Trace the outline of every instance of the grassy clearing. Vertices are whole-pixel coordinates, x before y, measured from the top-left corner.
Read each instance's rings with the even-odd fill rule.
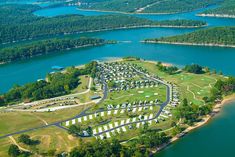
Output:
[[[42,129],[27,133],[30,135],[32,139],[39,140],[40,142],[40,144],[35,146],[27,146],[21,143],[20,144],[22,147],[27,148],[33,151],[33,152],[37,152],[39,154],[44,154],[48,152],[48,150],[56,150],[57,153],[65,151],[69,151],[76,146],[80,145],[81,141],[77,138],[73,137],[67,133],[67,131],[61,129],[54,126]],[[18,135],[13,137],[15,138],[16,139],[20,136]]]
[[[44,123],[40,120],[34,116],[31,115],[31,113],[13,112],[10,112],[6,113],[0,113],[0,135],[5,135],[5,134],[14,132],[30,128],[36,127],[42,125],[44,125]]]
[[[78,93],[86,91],[88,88],[89,82],[89,78],[90,80],[89,76],[85,75],[79,77],[80,79],[80,83],[78,87],[71,92],[73,93]]]
[[[8,156],[8,149],[9,147],[12,143],[10,139],[8,138],[3,138],[5,139],[0,139],[0,155],[1,157],[5,157]]]
[[[143,101],[147,100],[149,101],[153,101],[156,99],[160,100],[160,102],[162,102],[166,101],[166,86],[162,85],[160,85],[157,87],[142,88],[136,89],[131,89],[127,91],[112,92],[108,94],[108,97],[103,103],[98,106],[96,106],[96,110],[99,106],[100,108],[105,107],[109,104],[118,105],[118,104],[130,102],[130,103],[139,101]]]

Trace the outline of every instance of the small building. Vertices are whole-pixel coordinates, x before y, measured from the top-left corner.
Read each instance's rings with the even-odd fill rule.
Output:
[[[55,70],[63,70],[64,68],[65,67],[57,66],[52,66],[52,69]]]
[[[102,97],[98,95],[94,95],[89,98],[92,100],[100,99]]]

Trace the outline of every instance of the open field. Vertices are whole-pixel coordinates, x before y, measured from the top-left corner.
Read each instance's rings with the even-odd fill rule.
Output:
[[[148,101],[153,101],[156,99],[160,100],[160,102],[162,102],[166,101],[166,87],[162,85],[157,86],[159,87],[140,88],[136,89],[132,89],[125,91],[113,92],[109,93],[108,97],[103,103],[98,106],[100,107],[105,107],[109,104],[117,105],[123,103],[128,103],[128,102],[132,103],[134,102],[147,100]],[[96,106],[97,109],[99,107],[97,106]]]
[[[47,153],[49,149],[50,150],[56,150],[57,153],[64,151],[68,151],[72,149],[74,147],[79,145],[80,143],[79,139],[73,137],[66,132],[66,131],[53,126],[47,128],[36,130],[38,131],[29,132],[28,135],[30,135],[32,139],[41,141],[40,142],[40,144],[32,147],[34,147],[33,149],[28,146],[24,145],[25,144],[20,144],[22,147],[27,148],[31,150],[36,151],[40,154]],[[19,136],[14,136],[15,139],[19,138],[17,137]]]
[[[90,77],[86,75],[81,76],[78,78],[80,78],[80,82],[79,80],[80,84],[77,88],[72,91],[72,93],[78,93],[86,91],[88,89],[89,81]]]
[[[8,156],[8,152],[7,152],[9,147],[12,143],[10,139],[8,138],[3,138],[5,139],[0,139],[0,156],[3,157],[7,157]]]

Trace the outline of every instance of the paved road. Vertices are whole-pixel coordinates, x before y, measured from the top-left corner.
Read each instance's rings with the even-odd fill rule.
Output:
[[[143,74],[145,77],[161,83],[165,85],[166,85],[167,88],[166,101],[160,105],[160,109],[159,110],[153,118],[145,120],[135,121],[137,122],[132,122],[121,125],[117,126],[119,127],[114,127],[114,128],[103,131],[96,134],[94,135],[97,136],[98,136],[105,133],[110,132],[119,128],[123,128],[121,127],[126,126],[133,124],[139,123],[146,122],[153,120],[159,117],[163,110],[171,100],[171,85],[167,83],[166,82],[150,76],[150,75],[144,73],[138,70],[133,67],[139,74]]]

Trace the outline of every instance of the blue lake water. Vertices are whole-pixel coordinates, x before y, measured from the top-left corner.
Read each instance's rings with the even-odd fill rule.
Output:
[[[235,49],[230,48],[208,47],[169,45],[159,44],[145,44],[138,42],[144,39],[182,34],[194,31],[195,29],[158,28],[147,28],[145,29],[137,29],[121,30],[93,33],[89,33],[74,35],[72,36],[84,36],[97,37],[107,39],[112,39],[120,41],[130,41],[130,43],[121,43],[113,45],[109,45],[93,48],[80,49],[36,58],[28,60],[0,66],[0,92],[5,92],[15,84],[24,84],[36,80],[40,78],[44,78],[47,73],[51,71],[51,66],[56,65],[67,66],[83,64],[89,61],[96,59],[102,60],[107,58],[129,56],[137,56],[145,59],[154,60],[160,60],[166,62],[170,62],[178,65],[182,65],[196,63],[215,69],[219,71],[222,70],[225,74],[234,75],[235,71],[233,67],[235,67]],[[168,15],[132,15],[155,20],[178,19],[197,19],[207,21],[210,26],[216,26],[235,25],[235,19],[217,18],[207,18],[194,16],[198,13],[206,9],[202,9],[193,12]],[[63,7],[44,9],[35,12],[36,15],[49,17],[68,14],[79,14],[87,16],[95,16],[103,14],[110,14],[106,13],[93,11],[85,11],[77,10],[75,6]]]

